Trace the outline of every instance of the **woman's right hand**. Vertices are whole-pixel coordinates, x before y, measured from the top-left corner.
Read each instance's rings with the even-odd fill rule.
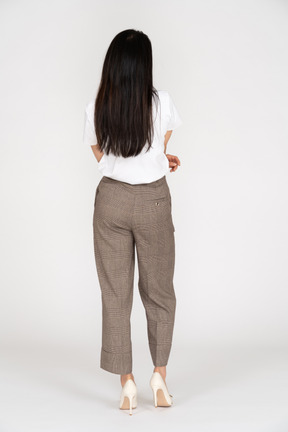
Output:
[[[169,154],[166,154],[167,160],[168,158],[169,164],[170,172],[175,172],[180,164],[181,164],[179,158],[177,156]]]

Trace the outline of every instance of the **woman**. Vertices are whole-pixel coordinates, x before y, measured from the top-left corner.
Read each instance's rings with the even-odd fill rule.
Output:
[[[166,368],[171,348],[175,316],[176,300],[173,283],[175,256],[174,228],[171,211],[171,195],[166,179],[166,172],[175,172],[180,164],[178,157],[166,154],[166,146],[172,132],[182,121],[168,92],[154,89],[152,79],[152,48],[150,40],[143,32],[130,29],[121,32],[114,37],[105,56],[97,97],[88,103],[85,110],[84,142],[91,146],[103,176],[97,187],[95,195],[93,222],[95,260],[102,297],[102,344],[100,366],[104,370],[120,375],[121,386],[120,408],[131,410],[137,406],[137,389],[132,370],[132,348],[130,322],[133,294],[135,251],[136,246],[139,272],[139,292],[146,312],[149,346],[154,367],[150,383],[153,392],[154,406],[171,406],[173,402],[166,383]]]

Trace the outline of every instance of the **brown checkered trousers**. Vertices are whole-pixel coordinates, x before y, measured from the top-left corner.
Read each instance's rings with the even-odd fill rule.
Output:
[[[95,196],[93,220],[94,244],[95,259],[98,277],[101,290],[102,306],[102,343],[100,364],[101,368],[112,373],[124,375],[132,372],[132,349],[130,321],[133,297],[133,293],[135,258],[135,245],[137,253],[139,276],[138,286],[141,299],[144,306],[147,320],[147,329],[150,352],[154,366],[163,366],[167,365],[172,343],[176,304],[176,299],[173,282],[175,259],[175,243],[174,234],[175,230],[172,217],[171,195],[165,176],[151,183],[131,184],[103,176],[97,187]]]

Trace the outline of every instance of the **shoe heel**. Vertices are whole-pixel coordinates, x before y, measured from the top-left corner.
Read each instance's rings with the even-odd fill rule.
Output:
[[[132,410],[133,400],[135,396],[134,395],[130,395],[132,396],[129,396],[129,415],[132,415]]]
[[[159,372],[154,372],[150,380],[150,385],[153,391],[154,401],[154,402],[155,407],[161,406],[165,407],[170,406],[173,404],[173,397],[169,392],[167,386]]]
[[[152,387],[153,395],[154,405],[155,407],[159,406],[157,404],[157,392],[158,388],[156,387]]]
[[[120,409],[124,409],[128,410],[129,408],[129,415],[132,415],[132,409],[137,407],[137,389],[136,385],[133,380],[129,379],[122,388],[120,398]]]

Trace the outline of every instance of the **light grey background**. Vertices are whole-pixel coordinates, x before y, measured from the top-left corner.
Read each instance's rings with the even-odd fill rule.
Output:
[[[288,423],[284,408],[287,404],[287,356],[288,320],[287,308],[288,174],[287,78],[288,2],[279,0],[209,1],[139,1],[2,1],[0,5],[1,87],[0,171],[1,175],[1,280],[0,331],[2,359],[6,366],[15,364],[14,372],[7,367],[3,378],[9,390],[3,397],[7,415],[3,421],[3,431],[17,430],[17,418],[12,415],[15,394],[21,395],[15,370],[23,365],[33,370],[30,353],[38,365],[50,359],[55,370],[62,365],[61,378],[66,373],[67,391],[74,375],[63,358],[69,359],[78,371],[89,371],[90,403],[95,408],[92,392],[109,382],[112,387],[105,398],[98,397],[101,408],[120,416],[123,412],[117,412],[118,378],[99,369],[101,336],[101,298],[94,258],[92,226],[94,194],[101,177],[92,150],[82,143],[85,104],[96,95],[105,54],[113,37],[124,29],[133,28],[144,31],[152,41],[155,88],[169,91],[184,122],[172,135],[167,152],[179,156],[181,165],[175,173],[168,173],[167,179],[171,192],[176,245],[176,262],[174,283],[177,299],[176,323],[169,367],[171,392],[177,399],[178,385],[184,383],[184,391],[177,403],[186,409],[181,414],[183,428],[193,425],[195,431],[234,430],[287,431]],[[227,410],[233,389],[223,398],[223,414],[235,413],[222,424],[214,399],[209,407],[197,399],[198,389],[201,397],[207,396],[204,384],[217,389],[236,376],[254,378],[259,372],[259,359],[266,360],[265,379],[271,372],[271,381],[255,385],[255,398],[238,414],[239,400]],[[152,368],[147,338],[145,314],[137,288],[138,270],[136,266],[133,310],[131,319],[136,383],[142,379],[145,392]],[[68,426],[65,412],[45,416],[44,400],[37,420],[25,405],[26,423],[22,423],[21,430],[93,431],[93,420],[83,429],[83,420],[80,415]],[[257,347],[259,357],[240,372],[241,365]],[[82,375],[72,392],[87,396],[82,386],[85,380]],[[23,398],[28,387],[33,395],[31,381],[22,382]],[[221,374],[226,369],[232,372],[227,382]],[[165,427],[174,431],[173,416]],[[275,373],[286,370],[286,381]],[[272,405],[275,416],[265,417]],[[237,353],[232,363],[228,356],[233,352]],[[191,416],[191,406],[200,408]],[[145,403],[150,407],[150,392]],[[243,390],[245,397],[254,392]],[[194,387],[193,401],[189,398]]]

